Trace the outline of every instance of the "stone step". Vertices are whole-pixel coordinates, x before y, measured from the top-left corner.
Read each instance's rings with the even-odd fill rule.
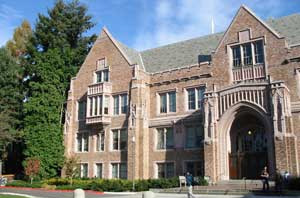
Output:
[[[216,183],[218,185],[246,185],[244,184],[249,185],[262,185],[262,180],[237,180],[239,179],[235,180],[234,179],[230,180],[222,180]],[[269,181],[269,184],[273,186],[274,185],[274,181]]]

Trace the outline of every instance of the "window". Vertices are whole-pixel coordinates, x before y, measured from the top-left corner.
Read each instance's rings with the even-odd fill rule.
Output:
[[[174,164],[173,162],[169,162],[167,163],[157,163],[157,178],[169,178],[174,177]]]
[[[82,120],[85,119],[86,115],[86,101],[79,101],[78,104],[78,120]]]
[[[160,128],[158,129],[157,130],[157,149],[172,149],[174,146],[174,141],[173,128]]]
[[[255,64],[259,64],[264,63],[264,53],[263,42],[262,40],[258,40],[258,41],[251,42],[244,44],[231,47],[232,53],[232,63],[233,67],[247,66]]]
[[[88,164],[87,163],[84,163],[80,164],[80,177],[83,178],[87,178],[88,176]]]
[[[232,47],[233,59],[233,67],[237,67],[241,66],[241,51],[240,46],[234,46],[236,47]]]
[[[112,130],[112,149],[115,150],[123,150],[127,149],[127,130],[123,129],[119,129],[115,130]]]
[[[243,61],[245,66],[251,65],[253,64],[252,59],[252,52],[251,43],[246,43],[248,44],[245,44],[242,46],[243,50]]]
[[[185,172],[189,172],[190,173],[194,176],[199,177],[199,176],[203,176],[203,164],[199,161],[187,161],[189,162],[185,162]]]
[[[189,126],[191,127],[186,127],[186,148],[197,148],[201,147],[203,138],[203,131],[202,127],[198,126]]]
[[[77,136],[77,152],[88,152],[89,144],[89,138],[88,133],[78,133]]]
[[[176,93],[175,91],[173,92],[163,93],[159,94],[160,96],[160,113],[163,113],[176,112]]]
[[[104,148],[105,136],[104,132],[102,132],[97,135],[96,144],[96,151],[104,151]]]
[[[109,96],[105,96],[104,101],[104,114],[107,114],[105,115],[109,114]]]
[[[112,98],[114,98],[114,115],[125,114],[127,113],[128,105],[128,95],[126,94],[122,94],[120,95],[116,95]]]
[[[205,87],[198,87],[200,88],[195,88],[187,89],[188,99],[188,110],[194,110],[202,108],[203,101],[204,97]]]
[[[112,168],[112,178],[128,179],[127,178],[127,164],[125,163],[113,163],[111,164]]]
[[[109,71],[108,69],[104,69],[106,70],[96,71],[96,83],[104,82],[108,82],[109,80]]]
[[[98,178],[102,178],[102,171],[103,173],[102,169],[103,167],[102,163],[96,163],[95,177]]]
[[[102,69],[106,67],[106,59],[104,58],[97,60],[97,64],[96,62],[97,66],[97,69]]]
[[[258,41],[254,42],[254,46],[255,58],[255,63],[258,64],[262,63],[264,62],[263,47],[263,43],[261,39],[260,41]]]

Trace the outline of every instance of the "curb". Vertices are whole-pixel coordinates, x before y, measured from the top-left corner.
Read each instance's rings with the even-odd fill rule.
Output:
[[[4,192],[0,192],[0,196],[1,194],[4,195],[11,195],[20,196],[28,198],[41,198],[43,197],[38,197],[25,194],[16,193]]]
[[[31,190],[37,191],[52,192],[72,192],[75,190],[53,190],[41,188],[36,188],[24,187],[20,187],[4,186],[0,186],[0,189],[15,189],[29,191],[33,191]],[[85,190],[86,193],[93,194],[104,194],[104,192],[89,190]]]

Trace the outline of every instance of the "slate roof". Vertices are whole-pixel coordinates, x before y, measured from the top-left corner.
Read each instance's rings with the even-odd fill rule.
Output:
[[[143,51],[139,52],[135,50],[128,47],[122,43],[118,42],[119,45],[129,58],[132,63],[136,63],[143,66],[147,72],[152,73],[168,70],[191,65],[200,63],[201,62],[210,61],[211,57],[211,52],[215,50],[222,38],[225,32],[220,32],[222,33],[217,33],[199,37],[179,42]],[[294,14],[288,16],[277,19],[272,19],[265,21],[267,24],[282,36],[286,38],[289,45],[300,44],[300,14]]]

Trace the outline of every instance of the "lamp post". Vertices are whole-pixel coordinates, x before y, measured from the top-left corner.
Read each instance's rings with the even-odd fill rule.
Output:
[[[134,182],[135,176],[135,154],[134,156],[135,150],[135,136],[133,136],[132,139],[132,155],[133,159],[132,164],[132,181],[133,179],[132,188],[133,193],[135,190],[135,180]]]

